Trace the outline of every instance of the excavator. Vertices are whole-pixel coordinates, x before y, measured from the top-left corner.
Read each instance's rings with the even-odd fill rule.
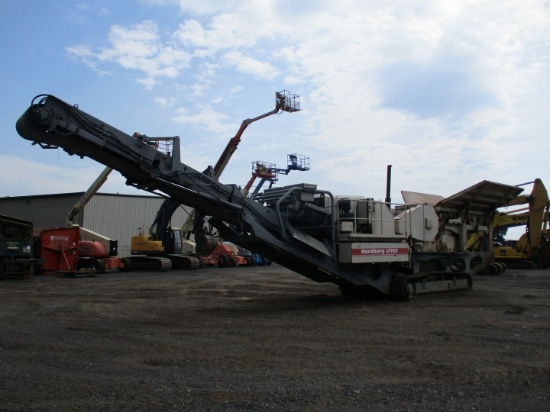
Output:
[[[530,195],[522,194],[511,200],[506,206],[528,205],[525,207],[506,212],[501,212],[495,215],[493,221],[494,234],[493,241],[493,250],[497,261],[505,263],[507,267],[528,269],[540,267],[546,268],[550,266],[550,237],[548,225],[550,201],[547,190],[541,179],[537,179],[517,186],[520,187],[533,184]],[[506,240],[505,237],[509,228],[524,226],[526,230],[517,241]]]
[[[192,207],[203,216],[210,216],[209,221],[224,239],[260,255],[314,281],[335,283],[345,295],[381,294],[403,300],[440,296],[453,296],[468,293],[472,287],[473,276],[495,261],[490,242],[480,241],[465,249],[467,241],[474,233],[479,238],[492,239],[492,220],[495,210],[515,198],[522,190],[518,187],[484,180],[460,192],[431,204],[395,205],[365,196],[338,196],[309,182],[267,189],[252,198],[244,194],[238,185],[221,183],[215,177],[213,167],[201,172],[182,162],[178,136],[173,138],[173,152],[169,155],[160,152],[144,135],[133,137],[52,95],[38,95],[15,123],[20,136],[43,148],[61,148],[70,155],[90,158],[121,173],[133,187],[154,193],[160,193],[176,202]]]
[[[132,255],[138,255],[145,256],[141,262],[151,262],[151,257],[158,260],[164,270],[171,264],[162,259],[162,255],[170,258],[173,268],[194,269],[200,266],[202,257],[208,257],[219,245],[219,238],[213,235],[207,224],[204,216],[193,209],[188,210],[188,216],[181,228],[174,228],[170,226],[172,216],[181,205],[180,201],[167,197],[159,209],[148,235],[140,234],[132,237]],[[230,139],[213,168],[207,170],[211,177],[218,180],[238,147],[244,132],[250,124],[283,111],[291,113],[300,111],[299,96],[285,90],[275,93],[275,109],[253,118],[243,120],[235,136]],[[172,138],[152,138],[135,133],[134,138],[145,139],[160,151],[169,157],[172,150]],[[190,240],[192,234],[194,239]]]

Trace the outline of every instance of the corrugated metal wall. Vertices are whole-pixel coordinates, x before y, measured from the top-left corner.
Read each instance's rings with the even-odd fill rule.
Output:
[[[164,199],[159,197],[145,196],[105,194],[97,193],[89,202],[81,213],[76,218],[77,223],[88,229],[118,241],[118,253],[121,257],[130,255],[131,247],[131,237],[138,234],[140,227],[146,235],[150,226],[153,222],[157,212]],[[0,198],[0,214],[6,215],[32,221],[35,228],[40,229],[60,227],[65,227],[67,214],[84,193],[70,193],[68,194],[29,196]],[[187,214],[182,206],[173,214],[172,227],[181,227]]]
[[[82,193],[66,193],[68,194],[31,196],[9,197],[0,198],[0,213],[9,216],[31,221],[36,229],[40,229],[62,227],[66,227],[66,215],[72,208],[82,195]],[[82,224],[82,215],[76,219],[78,224]]]

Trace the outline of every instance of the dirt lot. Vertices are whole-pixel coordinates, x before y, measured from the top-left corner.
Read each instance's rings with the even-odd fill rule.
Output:
[[[508,271],[495,277],[475,277],[473,293],[460,297],[407,302],[384,300],[361,301],[343,298],[333,284],[317,284],[274,264],[270,267],[213,269],[164,273],[117,273],[88,278],[37,277],[26,281],[4,281],[0,283],[0,410],[310,410],[314,411],[419,410],[550,411],[550,270]]]

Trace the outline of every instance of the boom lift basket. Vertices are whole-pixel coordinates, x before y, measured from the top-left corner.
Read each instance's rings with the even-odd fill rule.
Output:
[[[279,101],[280,97],[284,98],[284,102],[282,106],[281,105],[281,110],[289,112],[293,112],[300,111],[300,106],[299,95],[295,94],[291,94],[288,90],[284,90],[276,93],[276,101]]]

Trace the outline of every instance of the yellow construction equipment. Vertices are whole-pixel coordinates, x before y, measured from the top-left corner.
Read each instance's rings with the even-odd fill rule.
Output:
[[[507,206],[527,205],[529,206],[497,214],[493,220],[493,250],[497,261],[505,263],[509,267],[527,268],[550,267],[550,241],[548,223],[550,200],[546,189],[541,179],[537,178],[532,182],[528,182],[518,186],[533,184],[532,190],[529,195],[520,195],[511,201]],[[505,236],[509,228],[525,226],[525,233],[517,240],[506,240]]]

